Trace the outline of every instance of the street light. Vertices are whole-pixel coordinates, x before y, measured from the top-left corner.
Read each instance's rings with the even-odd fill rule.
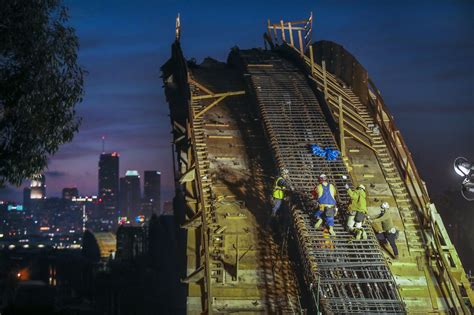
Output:
[[[454,169],[457,174],[463,178],[462,184],[461,193],[464,198],[469,201],[474,201],[474,164],[463,157],[457,157],[454,162]]]

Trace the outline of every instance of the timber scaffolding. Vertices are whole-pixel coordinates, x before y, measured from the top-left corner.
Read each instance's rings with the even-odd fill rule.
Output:
[[[183,281],[188,284],[187,312],[191,314],[240,312],[249,313],[300,313],[318,311],[328,314],[388,314],[403,313],[426,314],[471,313],[474,297],[462,265],[412,160],[411,156],[379,93],[360,64],[351,56],[349,73],[337,70],[342,56],[350,54],[334,43],[311,43],[313,18],[294,22],[269,23],[265,39],[271,50],[232,50],[227,65],[188,65],[179,46],[180,29],[178,20],[171,58],[162,69],[172,120],[177,165],[176,172],[178,195],[184,204],[174,210],[184,227],[182,247],[187,248]],[[348,197],[343,188],[345,184],[364,184],[368,189],[369,215],[375,215],[381,202],[386,200],[392,205],[391,216],[400,232],[398,260],[390,260],[387,252],[379,246],[371,227],[364,225],[369,237],[365,240],[353,240],[343,227],[343,215],[336,218],[335,237],[329,235],[327,230],[316,231],[311,220],[313,205],[309,194],[321,172],[327,174],[338,189],[341,204],[347,203]],[[268,198],[271,182],[267,175],[281,167],[289,169],[291,182],[296,189],[290,198],[291,237],[299,255],[292,264],[285,252],[285,238],[279,243],[264,230],[263,218],[268,212]],[[310,153],[308,144],[339,148],[343,156],[335,161],[327,161]],[[265,160],[265,154],[271,153],[273,162]],[[265,150],[263,133],[271,150]],[[294,287],[300,275],[299,291]]]

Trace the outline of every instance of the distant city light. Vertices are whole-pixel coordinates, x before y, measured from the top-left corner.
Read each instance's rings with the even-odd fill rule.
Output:
[[[122,225],[127,223],[129,222],[127,217],[125,216],[121,216],[123,217],[118,217],[118,224]]]
[[[140,223],[146,222],[145,221],[145,216],[143,215],[138,215],[137,217],[136,215],[135,222]]]
[[[12,210],[18,211],[22,211],[24,210],[23,205],[19,205],[19,204],[17,205],[8,205],[7,210],[10,211],[14,211]]]
[[[127,170],[125,176],[139,176],[139,175],[138,171],[134,170]]]

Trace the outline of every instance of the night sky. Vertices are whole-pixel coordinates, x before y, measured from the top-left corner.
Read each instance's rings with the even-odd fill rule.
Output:
[[[76,30],[81,42],[79,61],[87,70],[84,101],[76,107],[83,121],[80,131],[72,142],[63,146],[55,156],[51,157],[46,177],[49,196],[59,196],[62,187],[77,186],[81,194],[97,194],[97,168],[101,145],[101,136],[106,135],[106,151],[120,152],[120,173],[123,177],[127,169],[137,169],[142,175],[144,170],[157,169],[163,171],[163,200],[170,200],[173,195],[173,184],[170,124],[159,68],[170,57],[170,46],[174,38],[175,17],[180,11],[182,28],[182,44],[186,58],[194,57],[200,62],[206,55],[224,61],[231,47],[251,48],[263,46],[262,34],[265,30],[267,17],[273,20],[306,18],[311,10],[315,15],[313,40],[327,39],[337,42],[353,53],[365,67],[380,90],[413,154],[416,163],[432,194],[458,187],[460,180],[452,171],[452,161],[458,154],[474,160],[474,1],[376,1],[333,0],[319,1],[140,1],[65,1],[70,8],[71,24]],[[0,191],[0,198],[21,201],[21,190],[8,187]]]

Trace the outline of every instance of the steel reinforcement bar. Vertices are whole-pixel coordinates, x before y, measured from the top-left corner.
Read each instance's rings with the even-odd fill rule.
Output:
[[[397,290],[396,285],[372,230],[367,228],[368,236],[366,240],[353,240],[352,236],[344,230],[342,216],[336,217],[335,237],[329,235],[326,230],[315,230],[310,216],[314,205],[308,192],[313,189],[320,173],[326,173],[339,192],[339,200],[343,205],[349,199],[343,186],[351,181],[342,175],[349,177],[346,167],[340,157],[335,161],[328,161],[312,154],[309,148],[309,144],[317,144],[322,147],[337,148],[336,142],[317,99],[308,84],[305,77],[296,67],[273,52],[255,50],[239,51],[250,87],[256,99],[268,139],[278,167],[288,169],[290,173],[290,180],[295,189],[291,199],[291,211],[296,237],[308,287],[314,298],[315,307],[327,314],[367,313],[378,314],[404,314],[405,309]]]

